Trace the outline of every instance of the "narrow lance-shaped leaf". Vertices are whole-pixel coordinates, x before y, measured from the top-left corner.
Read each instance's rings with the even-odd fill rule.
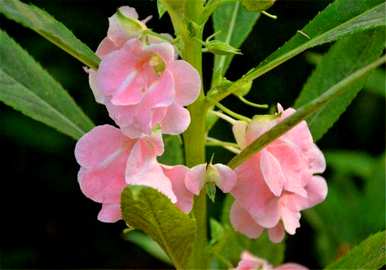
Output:
[[[154,189],[140,186],[128,186],[122,193],[121,205],[123,218],[127,224],[134,228],[142,230],[160,245],[170,258],[174,266],[178,269],[184,269],[189,259],[196,233],[196,223],[194,219],[185,214],[180,210],[166,197]]]
[[[35,6],[25,4],[18,0],[0,0],[0,13],[3,13],[6,17],[31,29],[38,33],[86,65],[92,68],[97,68],[100,60],[89,47],[79,40],[71,31],[49,14]]]
[[[315,70],[307,81],[301,92],[299,97],[295,103],[295,107],[299,107],[318,97],[336,83],[357,69],[362,67],[378,58],[381,54],[383,50],[383,41],[385,37],[385,31],[383,27],[380,29],[376,29],[353,35],[337,42],[322,59]],[[366,77],[349,86],[351,89],[347,89],[345,94],[337,98],[324,107],[318,112],[307,118],[307,121],[313,136],[314,140],[320,139],[335,122],[348,106],[365,84]]]
[[[365,0],[361,1],[353,0],[337,0],[318,15],[306,26],[283,46],[268,57],[259,65],[250,71],[230,86],[226,85],[216,88],[211,91],[211,103],[215,103],[236,91],[246,82],[253,80],[259,77],[288,60],[308,49],[313,47],[337,40],[347,35],[381,26],[386,26],[386,21],[384,20],[386,4],[383,0]]]
[[[231,45],[235,48],[239,48],[248,36],[260,15],[260,13],[248,11],[241,5],[240,1],[235,1],[232,3],[227,3],[220,6],[213,14],[213,21],[214,31],[216,33],[216,40],[219,40]],[[224,76],[231,62],[233,55],[215,55],[214,72],[218,74],[218,76]]]
[[[386,56],[382,56],[382,57],[368,65],[358,70],[345,78],[330,88],[318,98],[301,107],[293,114],[263,134],[254,141],[239,154],[234,157],[228,164],[230,167],[234,168],[238,166],[255,153],[261,150],[265,146],[288,131],[304,119],[319,111],[327,104],[336,98],[347,93],[351,88],[352,84],[362,79],[372,70],[378,67],[386,62]]]
[[[94,126],[92,123],[58,82],[55,81],[37,62],[4,32],[0,31],[0,100],[6,104],[34,119],[44,123],[55,128],[61,132],[77,139]]]
[[[374,234],[371,236],[357,246],[353,249],[345,256],[341,258],[337,261],[329,265],[324,269],[372,269],[376,270],[381,268],[381,267],[385,266],[386,256],[386,248],[385,241],[386,235],[385,231]]]

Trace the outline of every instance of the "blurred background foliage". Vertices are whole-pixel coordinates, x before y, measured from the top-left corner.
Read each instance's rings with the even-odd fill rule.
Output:
[[[0,103],[0,126],[2,158],[1,196],[2,228],[0,234],[0,268],[164,268],[169,266],[154,258],[127,240],[122,231],[125,227],[124,223],[102,224],[95,219],[100,206],[81,195],[76,178],[78,168],[73,155],[74,140],[19,113]],[[311,268],[320,268],[345,253],[371,233],[385,229],[385,69],[379,69],[370,76],[366,85],[339,120],[317,144],[326,154],[329,168],[325,174],[329,185],[329,195],[324,203],[304,213],[301,227],[295,236],[287,237],[286,244],[285,260],[301,263]],[[269,12],[278,16],[278,21],[262,16],[241,49],[244,55],[235,57],[228,73],[228,79],[236,79],[242,75],[290,38],[331,1],[327,0],[303,1],[299,0],[279,0]],[[94,50],[105,35],[108,25],[107,19],[120,5],[130,5],[136,8],[141,18],[154,15],[148,26],[156,31],[171,33],[172,29],[168,17],[157,19],[156,0],[117,0],[103,1],[81,0],[35,0],[30,2],[46,10],[69,28],[83,41]],[[79,62],[31,31],[0,16],[0,26],[18,42],[55,78],[64,86],[96,124],[111,123],[104,108],[95,103],[88,85],[87,76]],[[254,102],[272,104],[279,102],[285,107],[291,106],[323,53],[327,51],[330,44],[301,55],[287,62],[256,81],[247,97]],[[249,116],[266,111],[244,106],[238,99],[230,97],[224,102],[229,108]],[[229,125],[218,121],[210,135],[225,140],[233,140]],[[216,162],[227,162],[233,155],[220,148],[208,147],[208,158],[214,151]],[[222,197],[217,195],[216,203],[210,203],[210,215],[220,221]],[[207,53],[204,63],[204,78],[209,86],[213,57]],[[173,156],[172,164],[182,158],[174,149],[168,149]],[[174,147],[173,138],[167,138],[167,145]],[[207,36],[212,32],[212,26],[208,23]]]

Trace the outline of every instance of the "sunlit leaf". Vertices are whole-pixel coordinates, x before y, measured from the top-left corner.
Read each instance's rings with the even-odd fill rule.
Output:
[[[0,100],[6,104],[34,119],[53,127],[59,131],[76,139],[80,137],[86,132],[93,127],[92,123],[58,82],[57,82],[26,52],[4,32],[0,31]]]
[[[235,48],[239,48],[250,33],[260,15],[260,13],[248,11],[240,4],[240,1],[234,1],[234,2],[221,5],[213,14],[213,21],[214,31],[216,34],[215,38],[228,44]],[[218,72],[218,76],[223,76],[226,72],[234,55],[228,55],[224,56],[216,55],[214,65],[214,72]],[[222,70],[218,70],[219,67]]]
[[[370,63],[380,56],[383,50],[383,41],[385,37],[385,33],[384,28],[359,33],[338,41],[322,58],[317,67],[307,81],[295,103],[295,107],[299,107],[318,97],[328,89],[342,79],[354,71]],[[318,112],[307,118],[308,124],[315,140],[320,139],[337,120],[346,109],[365,84],[367,78],[365,77],[350,85],[345,94],[335,99]]]
[[[121,200],[121,206],[124,220],[127,224],[136,229],[142,230],[161,246],[173,263],[177,269],[184,269],[188,261],[192,251],[192,246],[195,239],[196,231],[196,223],[194,219],[185,214],[180,210],[166,197],[154,189],[140,186],[129,186],[122,191]]]
[[[377,270],[384,266],[386,261],[386,247],[385,242],[386,236],[385,231],[374,234],[371,236],[357,246],[346,255],[328,266],[324,269],[372,269]]]
[[[86,65],[92,68],[97,68],[100,60],[89,47],[79,40],[71,31],[49,14],[35,6],[25,4],[18,0],[0,0],[0,13],[3,13],[6,17],[19,23],[35,31],[54,44],[73,56]]]

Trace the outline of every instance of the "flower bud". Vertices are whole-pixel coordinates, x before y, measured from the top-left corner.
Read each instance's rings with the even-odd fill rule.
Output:
[[[210,52],[214,54],[221,55],[228,55],[241,54],[240,50],[224,42],[217,40],[213,40],[205,42],[206,49]]]
[[[266,10],[272,6],[276,0],[241,0],[242,5],[247,9],[247,10],[252,11],[260,12]]]
[[[240,96],[244,96],[248,94],[252,87],[252,81],[246,81],[242,83],[240,87],[239,87],[237,91],[235,91],[235,95]]]

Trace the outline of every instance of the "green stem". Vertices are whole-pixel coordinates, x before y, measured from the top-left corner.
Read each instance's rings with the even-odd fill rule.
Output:
[[[190,0],[186,0],[186,20],[182,20],[176,13],[172,18],[173,25],[182,43],[181,54],[182,58],[194,66],[202,78],[202,47],[201,43],[203,32],[203,27],[197,24],[188,26],[190,22],[197,22],[200,18],[203,8],[202,1]],[[205,154],[206,132],[205,128],[207,109],[203,88],[201,90],[198,99],[191,105],[188,108],[191,118],[191,123],[188,129],[183,135],[185,151],[185,158],[187,166],[191,167],[205,162]],[[197,236],[193,248],[193,253],[189,267],[197,269],[208,269],[207,238],[207,216],[206,193],[203,189],[201,194],[195,198],[194,205],[192,213],[196,220],[197,224]]]

